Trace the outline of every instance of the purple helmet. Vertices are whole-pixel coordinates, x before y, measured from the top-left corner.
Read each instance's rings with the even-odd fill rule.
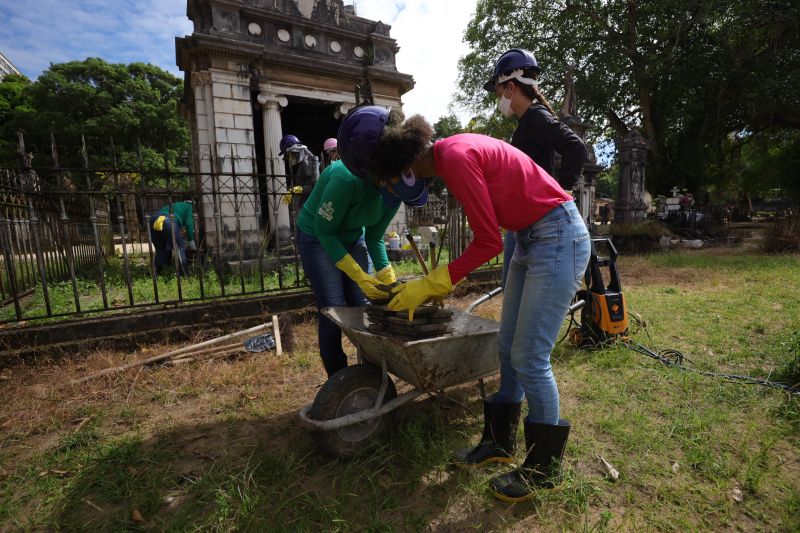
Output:
[[[497,83],[497,79],[502,75],[508,74],[517,69],[532,69],[539,73],[540,69],[534,55],[525,49],[513,48],[502,54],[495,64],[492,76],[484,85],[484,89],[489,92],[494,92]]]
[[[349,171],[361,178],[367,178],[367,169],[370,158],[377,146],[383,130],[388,120],[389,110],[380,106],[371,105],[358,107],[350,112],[341,123],[337,136],[339,156]]]
[[[295,145],[302,143],[297,136],[289,134],[282,137],[280,141],[279,146],[280,150],[279,155],[283,155],[286,151],[286,150]]]

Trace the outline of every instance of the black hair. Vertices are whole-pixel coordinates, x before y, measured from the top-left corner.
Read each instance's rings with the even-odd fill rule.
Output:
[[[369,176],[374,180],[381,182],[397,176],[425,153],[433,136],[433,127],[420,115],[415,115],[404,121],[402,113],[395,111],[391,111],[376,149],[371,156],[367,170]]]
[[[537,84],[529,85],[524,84],[515,79],[512,78],[505,83],[513,82],[523,93],[529,100],[537,101],[547,109],[554,117],[558,118],[557,114],[556,114],[548,101],[541,92]],[[535,69],[523,69],[523,77],[537,80],[539,74]]]

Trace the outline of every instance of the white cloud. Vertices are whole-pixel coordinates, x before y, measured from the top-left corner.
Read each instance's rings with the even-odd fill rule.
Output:
[[[192,24],[186,16],[186,0],[30,0],[24,1],[0,0],[0,49],[26,75],[35,78],[53,62],[80,60],[90,57],[101,57],[111,62],[151,62],[177,75],[181,75],[176,65],[174,38],[193,33]],[[432,122],[446,114],[456,88],[457,60],[468,51],[463,42],[463,32],[474,11],[476,0],[361,0],[356,2],[359,16],[392,25],[391,34],[401,48],[397,56],[397,69],[414,76],[416,87],[402,98],[406,115],[420,113]]]
[[[458,59],[469,51],[463,40],[464,29],[475,10],[476,0],[408,0],[404,2],[389,0],[364,0],[356,2],[358,16],[391,24],[391,36],[396,39],[401,49],[396,58],[398,70],[413,75],[416,83],[415,88],[403,97],[405,115],[420,113],[433,123],[440,117],[449,113],[449,107],[456,89]],[[470,117],[456,110],[463,124]]]

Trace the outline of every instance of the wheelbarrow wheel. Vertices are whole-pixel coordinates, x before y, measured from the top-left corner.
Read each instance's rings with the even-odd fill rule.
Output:
[[[310,418],[317,420],[328,420],[338,418],[373,407],[378,397],[382,380],[381,370],[372,364],[358,364],[341,369],[325,383],[316,396],[309,414]],[[317,445],[323,453],[336,457],[350,457],[367,448],[386,434],[394,414],[390,412],[380,417],[373,418],[360,423],[328,431],[313,431],[312,436]],[[383,401],[384,404],[396,397],[396,389],[390,377]]]

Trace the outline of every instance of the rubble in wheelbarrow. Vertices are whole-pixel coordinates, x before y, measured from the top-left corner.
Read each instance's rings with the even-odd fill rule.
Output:
[[[408,320],[408,311],[390,311],[385,305],[373,305],[366,307],[365,312],[369,320],[369,331],[376,334],[409,339],[422,339],[440,336],[453,332],[449,326],[453,316],[452,310],[440,308],[432,305],[420,306],[415,310],[413,322]]]

